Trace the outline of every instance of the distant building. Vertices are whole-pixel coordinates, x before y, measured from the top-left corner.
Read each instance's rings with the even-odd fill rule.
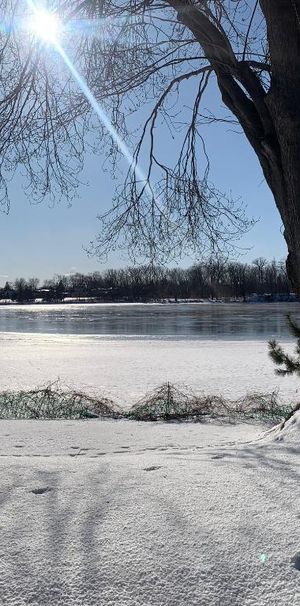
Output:
[[[299,300],[297,295],[294,293],[278,293],[274,294],[268,293],[261,294],[253,293],[250,295],[245,297],[245,301],[251,303],[277,302],[296,302]]]

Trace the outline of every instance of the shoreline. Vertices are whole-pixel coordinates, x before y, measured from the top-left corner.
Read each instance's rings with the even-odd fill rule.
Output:
[[[255,300],[233,299],[181,299],[173,300],[171,299],[131,301],[116,300],[114,301],[107,301],[94,299],[80,298],[67,298],[63,300],[53,301],[37,300],[20,302],[0,300],[0,308],[14,307],[19,308],[30,306],[35,306],[39,307],[43,305],[47,306],[86,305],[113,306],[140,306],[171,305],[226,305],[252,305],[275,304],[296,304],[300,302],[296,299],[279,299],[281,298]]]

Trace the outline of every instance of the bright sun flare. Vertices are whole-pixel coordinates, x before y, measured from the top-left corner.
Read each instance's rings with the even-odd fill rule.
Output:
[[[40,10],[36,11],[32,18],[31,25],[31,29],[34,34],[39,38],[46,42],[53,44],[58,41],[59,34],[61,29],[61,25],[58,18],[55,14],[45,11]]]

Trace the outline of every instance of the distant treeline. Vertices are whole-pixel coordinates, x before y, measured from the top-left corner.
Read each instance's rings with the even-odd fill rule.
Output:
[[[116,301],[146,301],[166,299],[224,299],[237,298],[245,300],[254,293],[258,295],[288,295],[291,289],[287,276],[284,262],[268,261],[262,258],[257,258],[251,263],[246,263],[217,259],[210,259],[192,266],[187,269],[146,266],[130,267],[119,269],[109,269],[102,272],[95,272],[88,274],[75,273],[71,275],[58,275],[40,285],[40,281],[35,278],[28,279],[18,278],[11,285],[8,281],[0,290],[0,298],[22,303],[38,299],[47,302],[59,302],[69,297],[74,298],[90,298],[94,300],[111,302]]]

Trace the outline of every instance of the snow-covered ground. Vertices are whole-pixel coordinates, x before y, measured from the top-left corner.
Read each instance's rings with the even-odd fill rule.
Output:
[[[281,433],[277,430],[263,436],[263,428],[257,425],[135,423],[128,421],[0,421],[0,606],[298,606],[300,602],[300,484],[299,480],[300,420],[298,413]]]
[[[159,385],[168,381],[202,392],[213,394],[221,394],[230,398],[239,397],[250,391],[270,392],[277,387],[280,391],[280,396],[284,402],[297,402],[300,383],[297,377],[280,378],[275,375],[274,366],[267,353],[267,345],[265,341],[220,341],[156,339],[117,338],[111,339],[89,336],[9,333],[0,333],[0,389],[24,389],[39,386],[60,379],[63,384],[85,390],[91,393],[102,393],[112,398],[121,405],[129,406],[148,391]],[[287,349],[291,348],[293,344],[287,343]]]

